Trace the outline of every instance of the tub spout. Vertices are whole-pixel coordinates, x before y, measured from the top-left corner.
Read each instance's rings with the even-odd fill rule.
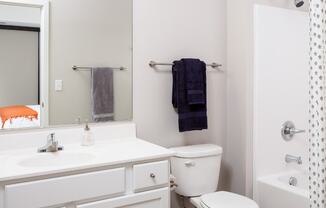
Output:
[[[288,155],[285,156],[285,160],[287,164],[288,163],[294,162],[300,165],[302,164],[302,160],[301,157],[298,157],[286,154]]]

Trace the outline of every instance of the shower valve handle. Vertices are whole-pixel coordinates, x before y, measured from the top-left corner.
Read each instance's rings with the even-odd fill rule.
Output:
[[[295,129],[290,129],[290,134],[294,134],[293,135],[301,133],[305,133],[305,130]]]
[[[304,130],[296,129],[294,123],[292,121],[288,121],[284,123],[281,129],[281,133],[282,137],[285,141],[289,141],[292,140],[292,139],[295,134],[303,133],[306,131]]]

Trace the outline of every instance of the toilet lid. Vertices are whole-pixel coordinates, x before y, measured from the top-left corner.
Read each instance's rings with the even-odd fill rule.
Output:
[[[225,192],[221,191],[223,192],[218,192],[207,194],[201,196],[201,204],[206,208],[255,208],[259,208],[257,204],[252,200],[246,197],[236,194],[228,192]]]

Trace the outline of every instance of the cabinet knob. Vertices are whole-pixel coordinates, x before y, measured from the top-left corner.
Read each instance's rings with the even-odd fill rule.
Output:
[[[150,176],[151,178],[155,179],[156,175],[153,173],[151,173]]]

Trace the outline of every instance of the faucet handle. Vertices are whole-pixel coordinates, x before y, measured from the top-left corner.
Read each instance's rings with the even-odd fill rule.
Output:
[[[50,133],[47,138],[48,142],[54,143],[55,141],[55,133]]]
[[[281,134],[283,138],[286,141],[291,141],[295,134],[303,133],[306,131],[304,130],[296,129],[294,123],[290,121],[288,121],[284,123],[281,129]]]

